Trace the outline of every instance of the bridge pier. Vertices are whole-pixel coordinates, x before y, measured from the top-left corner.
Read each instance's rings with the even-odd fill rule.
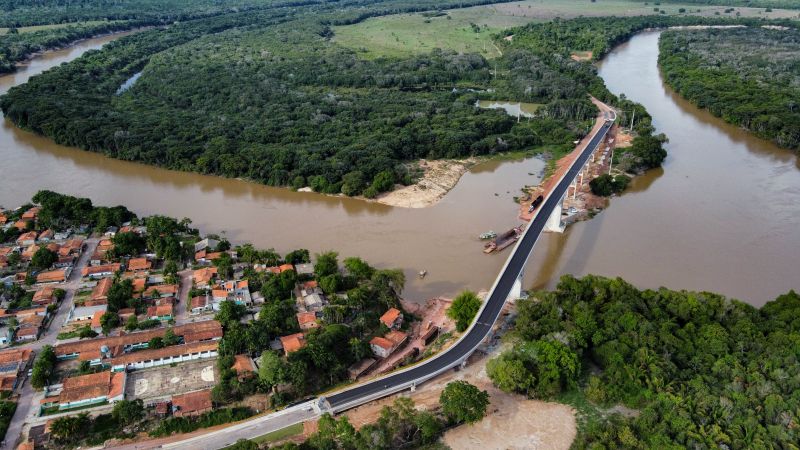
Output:
[[[546,223],[544,227],[543,231],[547,232],[551,232],[564,233],[565,227],[561,220],[564,200],[564,196],[563,195],[553,210]]]
[[[522,298],[522,291],[523,291],[522,287],[524,275],[524,268],[518,276],[513,285],[509,293],[508,297],[506,301],[512,300],[516,300]]]

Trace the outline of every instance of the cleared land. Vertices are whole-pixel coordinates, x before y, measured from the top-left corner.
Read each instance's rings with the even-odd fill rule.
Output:
[[[171,366],[163,366],[155,368],[134,371],[129,374],[126,389],[126,399],[133,399],[154,400],[196,390],[211,388],[217,383],[218,377],[215,359],[207,359],[194,362],[188,362]]]
[[[381,56],[397,57],[429,52],[435,48],[450,49],[460,52],[478,52],[489,58],[501,55],[492,42],[492,36],[499,31],[537,21],[547,21],[558,17],[565,18],[610,16],[635,16],[655,14],[680,15],[680,10],[685,8],[686,14],[714,17],[736,17],[737,13],[742,17],[795,18],[799,16],[798,11],[777,9],[767,13],[763,8],[737,7],[728,12],[731,8],[722,6],[706,6],[674,3],[658,5],[620,0],[600,0],[595,2],[572,0],[529,0],[518,2],[481,6],[445,11],[436,17],[429,14],[403,14],[371,18],[358,24],[334,28],[336,42],[357,51],[365,58],[375,58]]]

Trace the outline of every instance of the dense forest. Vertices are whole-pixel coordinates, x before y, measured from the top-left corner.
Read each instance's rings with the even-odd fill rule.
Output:
[[[515,327],[516,346],[488,363],[488,374],[500,388],[541,398],[557,398],[577,390],[604,413],[589,417],[573,446],[577,448],[733,448],[797,448],[800,404],[800,296],[792,291],[758,309],[713,293],[661,290],[639,290],[622,280],[590,276],[580,279],[564,276],[554,292],[543,292],[518,304],[519,313]],[[605,408],[621,403],[634,410],[635,414],[610,414]]]
[[[800,4],[795,0],[661,0],[665,3],[695,4],[702,5],[738,6],[760,8],[779,8],[796,9],[800,8]],[[641,0],[629,0],[639,3],[641,3]]]
[[[99,35],[132,28],[145,23],[135,22],[121,22],[107,22],[69,25],[57,28],[23,32],[13,29],[8,33],[0,35],[0,73],[12,72],[15,68],[15,64],[28,58],[34,53],[63,46],[78,40]]]
[[[178,24],[124,38],[67,65],[34,78],[25,85],[13,89],[1,100],[4,113],[18,125],[49,136],[61,144],[76,146],[122,159],[135,160],[177,169],[245,178],[266,184],[297,187],[310,186],[316,191],[371,196],[412,180],[403,162],[424,158],[450,158],[526,149],[544,145],[569,145],[595,114],[581,85],[557,68],[532,61],[527,73],[543,74],[537,89],[525,95],[545,104],[541,119],[519,123],[501,112],[473,107],[479,92],[493,86],[491,67],[481,55],[437,51],[405,59],[360,60],[354,52],[329,41],[332,33],[327,23],[366,15],[365,8],[330,12],[321,6],[298,12],[291,8],[232,14]],[[118,87],[138,70],[143,74],[131,89],[117,96]],[[402,1],[374,5],[376,12],[406,8]],[[431,7],[429,2],[411,2],[407,8]],[[512,91],[520,87],[509,83],[503,90]],[[510,60],[522,68],[526,62]]]
[[[215,15],[231,12],[280,5],[284,6],[296,4],[311,3],[315,0],[302,1],[280,0],[228,0],[224,1],[212,0],[0,0],[0,27],[16,27],[100,20],[140,20],[165,23]]]
[[[497,40],[505,50],[503,56],[490,62],[479,54],[458,54],[444,49],[405,58],[360,59],[355,52],[335,43],[330,25],[357,21],[373,15],[451,6],[430,0],[404,1],[344,0],[334,5],[310,2],[301,7],[280,5],[182,22],[128,36],[13,88],[0,102],[3,112],[17,125],[49,137],[58,142],[121,159],[139,161],[173,169],[243,178],[265,184],[371,197],[415,180],[407,162],[423,158],[455,158],[548,147],[562,152],[585,133],[596,112],[586,93],[621,108],[623,122],[634,110],[638,120],[633,145],[615,156],[623,169],[636,173],[660,165],[666,154],[662,146],[665,136],[655,136],[650,117],[642,106],[610,94],[592,65],[570,59],[572,50],[592,50],[596,58],[637,31],[650,27],[705,23],[761,23],[755,19],[731,21],[692,17],[596,18],[533,24],[504,32],[515,35],[513,41]],[[543,104],[535,119],[519,122],[499,111],[475,108],[476,99],[512,99]],[[120,92],[120,86],[134,75],[141,75],[129,89]],[[475,0],[462,6],[487,2]]]
[[[744,29],[716,30],[669,31],[661,34],[659,62],[667,83],[685,98],[728,122],[742,127],[783,147],[800,151],[800,30],[795,28],[783,29],[745,28]]]

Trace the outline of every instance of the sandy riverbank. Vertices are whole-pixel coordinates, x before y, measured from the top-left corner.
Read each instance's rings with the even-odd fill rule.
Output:
[[[423,175],[417,183],[399,188],[393,191],[381,195],[375,200],[380,203],[396,207],[415,208],[424,208],[434,205],[450,191],[470,168],[478,162],[479,158],[471,158],[463,160],[419,160],[419,166],[423,171]]]

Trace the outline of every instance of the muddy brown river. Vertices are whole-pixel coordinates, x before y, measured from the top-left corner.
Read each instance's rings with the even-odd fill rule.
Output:
[[[620,275],[640,286],[716,291],[759,305],[797,285],[800,228],[795,225],[800,212],[800,172],[796,156],[725,124],[687,104],[663,86],[656,66],[657,33],[642,34],[610,54],[600,70],[611,90],[643,103],[655,118],[655,126],[670,137],[669,156],[664,168],[637,179],[628,193],[613,200],[611,207],[590,221],[572,226],[564,235],[543,235],[527,267],[526,281],[534,287],[552,286],[562,273]],[[540,160],[491,161],[474,167],[442,201],[427,209],[401,209],[364,201],[288,191],[236,180],[171,171],[109,159],[99,155],[57,145],[4,122],[0,128],[0,153],[2,157],[0,205],[12,208],[26,201],[40,188],[91,198],[98,205],[124,204],[140,214],[161,214],[192,218],[201,231],[222,233],[236,242],[248,241],[283,252],[304,246],[314,252],[335,249],[343,256],[358,255],[380,267],[403,267],[408,279],[405,296],[417,302],[438,295],[452,295],[463,289],[488,289],[509,252],[485,256],[476,235],[489,229],[501,232],[518,224],[516,205],[511,201],[522,185],[537,183],[544,164]],[[0,93],[38,73],[103,45],[111,36],[81,42],[70,49],[40,55],[15,74],[0,77]],[[426,269],[429,275],[421,281],[415,274]]]

